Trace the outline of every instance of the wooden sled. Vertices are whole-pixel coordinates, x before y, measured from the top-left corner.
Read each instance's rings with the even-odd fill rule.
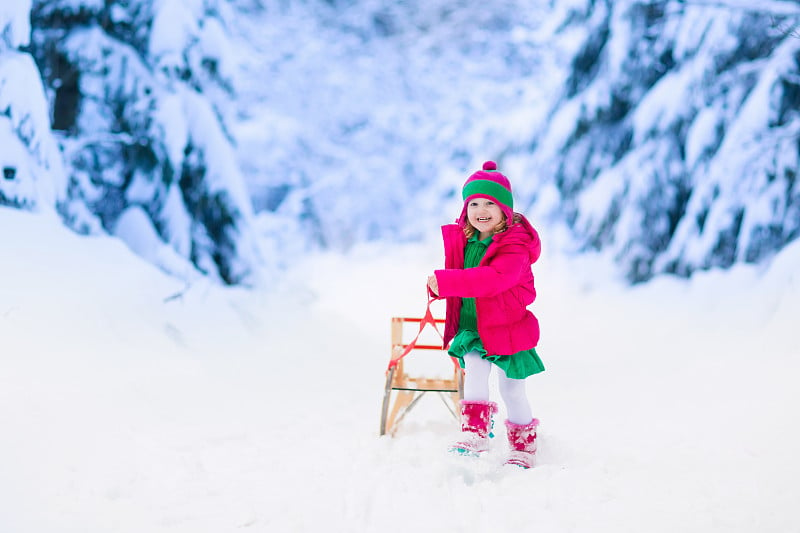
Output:
[[[392,355],[386,373],[385,389],[380,422],[380,435],[388,434],[393,435],[400,423],[426,393],[436,393],[453,416],[458,420],[460,416],[460,401],[463,397],[463,372],[455,359],[449,357],[442,345],[418,344],[417,340],[425,327],[430,326],[439,332],[437,325],[444,323],[444,319],[436,319],[431,316],[430,303],[426,315],[422,318],[396,317],[391,318],[391,345]],[[452,378],[431,378],[419,376],[411,376],[405,371],[403,357],[418,350],[430,352],[440,352],[431,355],[435,357],[448,357],[454,363]],[[419,332],[416,338],[409,342],[404,341],[404,326],[408,323],[419,323]]]

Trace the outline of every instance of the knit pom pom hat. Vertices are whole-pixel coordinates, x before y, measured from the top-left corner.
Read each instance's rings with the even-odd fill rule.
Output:
[[[466,224],[467,218],[467,208],[470,201],[475,198],[487,198],[498,204],[505,215],[509,226],[513,220],[513,199],[510,181],[503,174],[498,171],[496,163],[492,161],[486,161],[483,165],[481,170],[475,172],[465,182],[462,189],[462,197],[464,201],[464,206],[459,221],[462,226]]]

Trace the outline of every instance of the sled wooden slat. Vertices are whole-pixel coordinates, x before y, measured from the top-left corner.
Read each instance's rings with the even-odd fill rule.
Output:
[[[434,378],[410,375],[406,372],[404,362],[405,357],[413,357],[416,351],[439,352],[424,356],[439,357],[450,357],[441,345],[421,344],[414,344],[413,349],[404,357],[400,357],[413,341],[404,340],[404,323],[419,324],[424,319],[415,317],[391,317],[391,363],[387,370],[380,425],[380,435],[394,435],[399,424],[426,393],[435,393],[440,397],[451,415],[458,419],[460,411],[459,403],[463,396],[463,372],[453,359],[453,374],[451,378]],[[434,319],[437,326],[444,323],[444,319]]]
[[[419,350],[435,350],[442,351],[442,347],[438,345],[424,345],[418,344],[416,345],[415,345],[414,349]],[[408,345],[404,345],[402,347],[404,348]]]

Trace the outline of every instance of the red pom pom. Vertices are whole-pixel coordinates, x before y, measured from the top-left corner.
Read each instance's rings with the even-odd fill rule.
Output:
[[[483,170],[486,170],[493,171],[497,170],[497,166],[495,162],[491,161],[486,161],[483,165]]]

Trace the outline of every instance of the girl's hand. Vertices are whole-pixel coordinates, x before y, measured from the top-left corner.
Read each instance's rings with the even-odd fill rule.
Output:
[[[439,293],[438,288],[438,283],[437,279],[435,275],[432,275],[428,277],[427,284],[430,289],[434,294],[438,296]]]

